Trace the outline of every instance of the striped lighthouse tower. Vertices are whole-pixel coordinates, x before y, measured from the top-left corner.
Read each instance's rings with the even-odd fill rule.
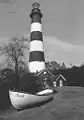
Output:
[[[30,15],[31,21],[31,28],[30,43],[30,47],[29,62],[29,68],[30,72],[36,73],[38,70],[38,72],[44,69],[45,69],[45,59],[44,54],[43,43],[43,39],[41,26],[41,22],[42,14],[39,8],[40,5],[37,3],[35,3],[31,6],[33,6],[33,8]]]

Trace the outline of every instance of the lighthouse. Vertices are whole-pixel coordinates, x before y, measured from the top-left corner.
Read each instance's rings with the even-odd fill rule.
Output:
[[[41,22],[42,14],[40,8],[39,10],[40,5],[37,3],[35,3],[31,6],[33,7],[30,14],[31,22],[31,28],[30,41],[30,45],[29,60],[29,68],[30,72],[35,73],[38,71],[38,72],[44,69],[45,69],[45,59],[43,45],[43,38],[42,31]]]

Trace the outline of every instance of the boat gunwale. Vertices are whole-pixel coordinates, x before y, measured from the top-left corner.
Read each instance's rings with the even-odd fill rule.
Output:
[[[9,91],[14,92],[22,93],[27,94],[39,96],[46,96],[54,94],[53,93],[53,90],[51,88],[52,92],[52,93],[50,93],[44,94],[46,93],[42,94],[38,94],[39,92],[43,92],[41,91],[40,91],[34,94],[32,93],[25,92],[25,91],[13,90],[10,89]],[[46,90],[48,89],[45,89],[42,91]]]

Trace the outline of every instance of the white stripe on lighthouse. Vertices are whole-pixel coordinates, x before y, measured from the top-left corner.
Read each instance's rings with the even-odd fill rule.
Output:
[[[36,31],[40,31],[41,33],[41,24],[38,22],[33,22],[31,25],[31,32]]]
[[[29,68],[30,72],[37,72],[38,70],[38,72],[44,69],[45,69],[45,62],[41,61],[42,62],[38,61],[32,61],[34,62],[29,62]]]
[[[34,40],[30,42],[30,52],[35,51],[44,51],[43,46],[43,42],[38,40]]]

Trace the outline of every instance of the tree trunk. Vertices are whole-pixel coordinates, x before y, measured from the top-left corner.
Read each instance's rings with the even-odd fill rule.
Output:
[[[16,80],[16,85],[15,85],[17,90],[18,88],[19,90],[19,74],[18,65],[18,61],[16,59],[15,66],[15,70],[16,78],[15,82]]]
[[[18,73],[18,62],[16,58],[15,63],[15,71],[17,75]]]

